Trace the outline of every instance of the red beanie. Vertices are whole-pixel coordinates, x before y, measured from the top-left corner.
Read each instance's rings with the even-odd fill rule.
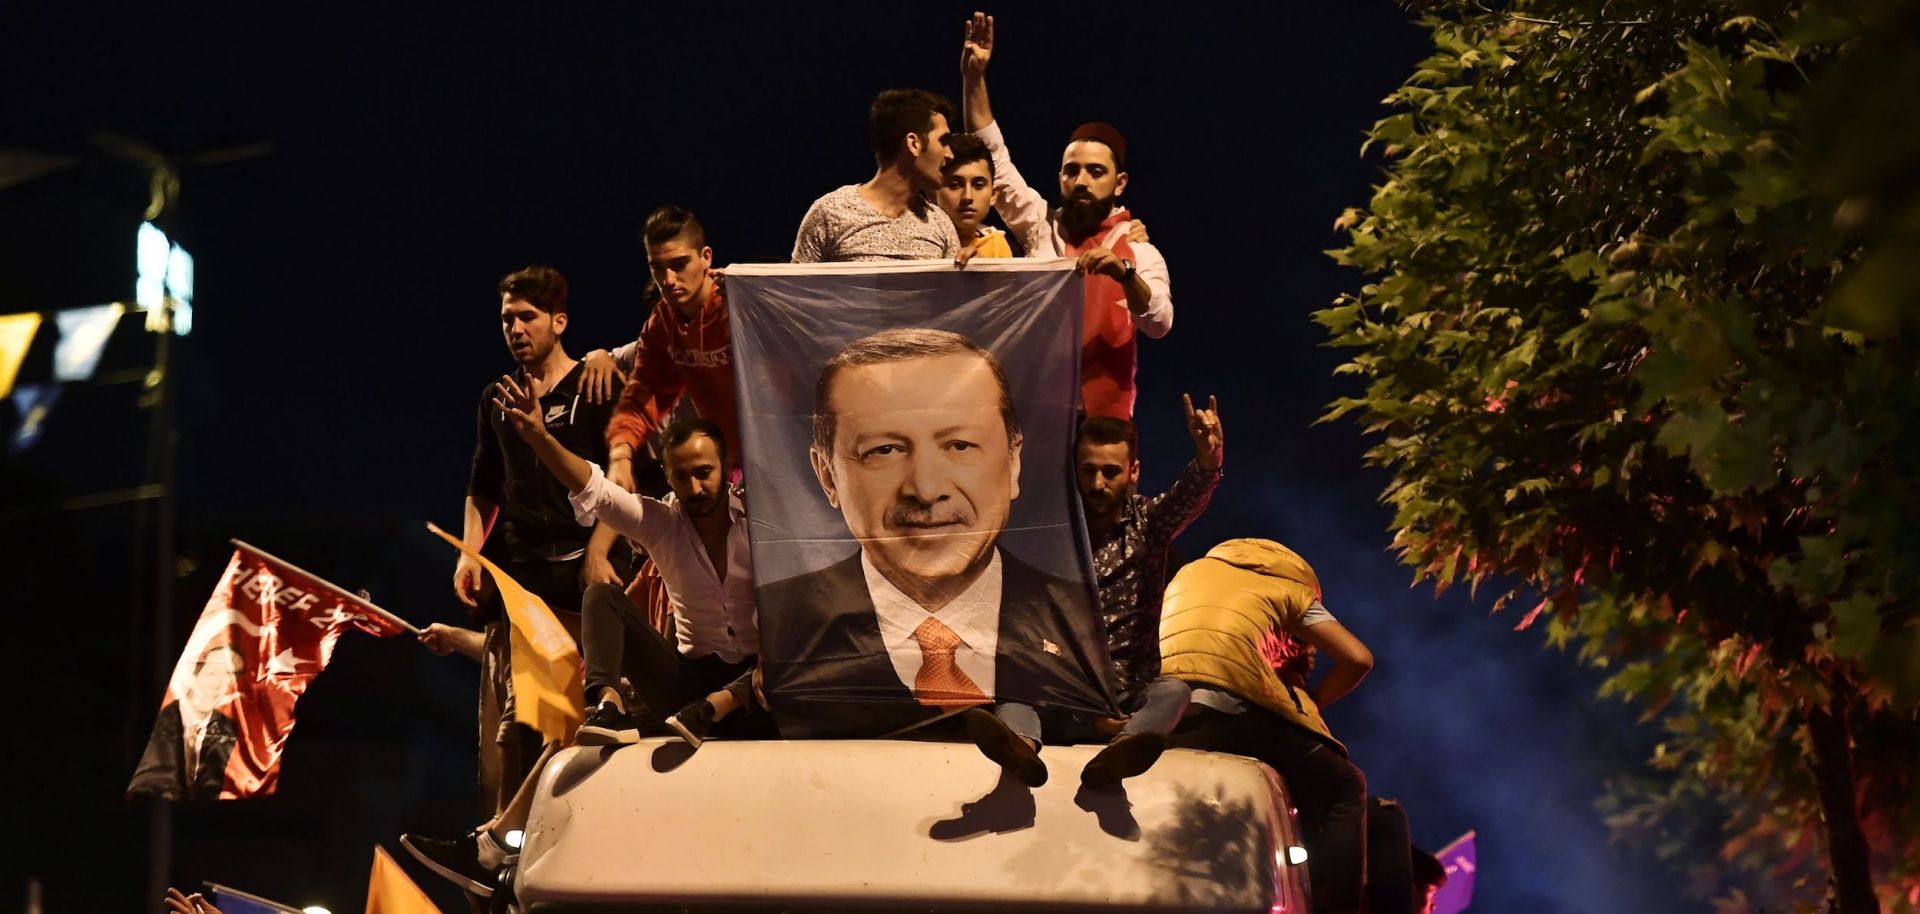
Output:
[[[1108,146],[1112,152],[1117,170],[1124,170],[1127,150],[1125,138],[1118,129],[1104,122],[1088,122],[1076,128],[1070,138],[1070,143],[1085,140],[1096,141]]]

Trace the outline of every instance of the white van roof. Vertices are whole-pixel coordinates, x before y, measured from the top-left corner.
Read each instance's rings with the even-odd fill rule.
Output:
[[[1269,768],[1239,756],[1171,749],[1147,775],[1127,780],[1124,792],[1081,792],[1078,772],[1099,746],[1046,747],[1050,781],[1035,791],[1006,778],[970,744],[911,741],[711,741],[694,753],[676,740],[644,740],[635,747],[568,749],[546,771],[534,806],[515,884],[520,903],[533,912],[680,910],[886,909],[928,911],[1046,910],[1275,912],[1308,910],[1304,856],[1283,784]]]

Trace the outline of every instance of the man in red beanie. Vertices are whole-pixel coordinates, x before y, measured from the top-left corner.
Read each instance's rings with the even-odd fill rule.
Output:
[[[1074,130],[1063,153],[1059,173],[1061,207],[1051,209],[1040,192],[1027,184],[1014,166],[991,110],[984,76],[993,49],[993,18],[977,12],[967,24],[962,64],[966,127],[987,145],[992,158],[997,211],[1031,256],[1073,256],[1087,277],[1082,362],[1082,401],[1087,415],[1131,419],[1136,393],[1136,331],[1157,339],[1169,333],[1173,319],[1169,274],[1163,257],[1150,243],[1129,241],[1130,213],[1118,202],[1127,185],[1126,142],[1119,130],[1105,123],[1088,123]]]

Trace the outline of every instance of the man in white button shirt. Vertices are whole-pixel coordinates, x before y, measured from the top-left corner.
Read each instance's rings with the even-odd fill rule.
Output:
[[[601,468],[566,449],[546,428],[537,402],[510,377],[502,379],[496,403],[544,466],[567,488],[577,522],[587,527],[599,522],[640,543],[658,567],[672,606],[675,642],[660,634],[620,588],[606,583],[588,587],[582,602],[582,651],[586,665],[586,698],[592,706],[577,735],[580,746],[636,743],[641,734],[636,714],[652,736],[676,732],[697,748],[714,722],[751,703],[752,677],[759,641],[752,567],[742,504],[728,482],[724,437],[718,426],[704,419],[679,419],[661,428],[662,457],[672,494],[664,500],[634,495],[607,479]],[[535,784],[553,750],[548,749],[505,811],[472,834],[452,841],[404,835],[401,842],[421,862],[475,895],[488,896],[506,857],[505,835],[525,826]],[[618,685],[624,670],[642,704],[627,712]],[[656,711],[691,701],[668,721],[661,722]]]
[[[667,641],[619,587],[590,587],[583,598],[581,647],[586,667],[585,697],[591,708],[578,736],[580,745],[628,744],[639,740],[638,720],[660,730],[659,711],[695,702],[675,716],[675,729],[697,747],[708,725],[748,698],[750,674],[759,648],[752,566],[742,503],[727,481],[724,435],[716,424],[699,418],[677,419],[661,429],[661,450],[671,493],[665,500],[634,495],[607,479],[601,468],[561,448],[507,382],[501,406],[547,468],[567,487],[576,518],[583,526],[601,522],[642,545],[659,570],[673,611],[674,642]],[[623,670],[633,683],[640,705],[628,711],[618,686]],[[710,693],[724,693],[708,703],[694,700]]]
[[[839,511],[860,548],[845,559],[820,570],[764,586],[760,596],[769,700],[786,736],[887,735],[1006,695],[1091,711],[1112,706],[1100,676],[1103,643],[1088,587],[1051,577],[998,545],[1020,487],[1022,434],[1005,376],[994,356],[957,332],[901,328],[855,340],[825,364],[815,391],[815,440],[809,456],[828,502]],[[998,737],[988,756],[1020,742],[990,715],[980,712]]]

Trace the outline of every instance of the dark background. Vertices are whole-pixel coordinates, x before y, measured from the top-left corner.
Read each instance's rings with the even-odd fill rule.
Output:
[[[270,139],[269,156],[183,172],[183,198],[162,225],[197,257],[196,325],[174,375],[182,422],[177,640],[211,590],[235,535],[353,587],[419,623],[461,617],[447,588],[454,557],[421,524],[457,525],[479,386],[508,365],[494,318],[498,277],[531,261],[555,264],[573,281],[572,352],[620,343],[637,333],[645,265],[636,230],[651,207],[680,201],[702,214],[721,263],[784,259],[805,206],[823,191],[870,176],[864,108],[879,88],[916,85],[956,94],[963,5],[923,3],[857,7],[570,2],[543,7],[4,4],[0,20],[0,145],[77,154],[78,167],[0,193],[0,312],[65,308],[130,297],[144,175],[89,148],[90,130],[118,130],[176,156]],[[1348,425],[1310,426],[1323,404],[1348,388],[1307,313],[1362,281],[1323,257],[1342,206],[1363,204],[1379,170],[1358,154],[1362,131],[1423,52],[1425,38],[1389,3],[1220,6],[1116,3],[1002,10],[992,85],[999,118],[1027,175],[1044,176],[1075,123],[1107,119],[1129,134],[1132,203],[1172,265],[1179,316],[1169,339],[1142,342],[1140,402],[1147,489],[1165,486],[1189,455],[1178,395],[1219,395],[1228,441],[1227,477],[1212,509],[1180,544],[1189,556],[1228,536],[1265,535],[1290,543],[1317,565],[1333,611],[1376,650],[1378,671],[1328,716],[1380,793],[1406,803],[1417,841],[1431,848],[1478,828],[1482,866],[1476,911],[1680,911],[1672,878],[1645,857],[1612,849],[1592,804],[1606,771],[1645,752],[1626,709],[1598,702],[1571,662],[1459,594],[1437,601],[1388,555],[1379,475],[1361,468],[1362,439]],[[69,385],[41,444],[0,470],[8,628],[9,758],[15,802],[1,861],[0,910],[16,910],[30,877],[44,882],[47,912],[135,911],[144,907],[145,807],[121,794],[158,702],[147,644],[150,570],[129,504],[58,511],[63,500],[138,484],[147,441],[138,383]],[[174,881],[221,881],[289,902],[360,911],[371,847],[411,830],[450,835],[474,824],[472,663],[353,635],[302,703],[276,797],[180,809]],[[153,343],[130,318],[115,338],[100,380],[138,373]],[[448,911],[460,909],[449,885],[405,861]],[[46,375],[49,351],[31,353],[22,381]]]

